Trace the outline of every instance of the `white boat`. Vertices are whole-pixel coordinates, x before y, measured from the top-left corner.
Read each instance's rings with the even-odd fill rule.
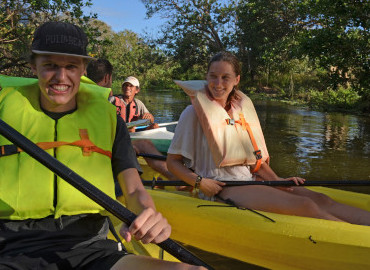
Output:
[[[168,129],[164,126],[154,129],[146,130],[130,133],[130,136],[132,140],[145,139],[151,140],[159,151],[163,153],[166,153],[168,149],[172,139],[174,135],[174,133],[167,130]]]

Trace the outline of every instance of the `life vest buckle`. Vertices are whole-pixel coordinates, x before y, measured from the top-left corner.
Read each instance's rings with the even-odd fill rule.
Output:
[[[225,119],[227,123],[227,125],[235,125],[235,120],[233,119]]]
[[[262,155],[261,150],[257,150],[253,152],[256,157],[257,161],[258,160],[262,159]]]

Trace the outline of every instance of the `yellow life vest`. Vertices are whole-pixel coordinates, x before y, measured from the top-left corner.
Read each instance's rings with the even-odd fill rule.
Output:
[[[77,98],[77,110],[55,121],[46,115],[39,106],[40,92],[37,79],[16,78],[0,76],[0,118],[35,143],[67,142],[46,151],[94,185],[113,198],[115,198],[111,160],[106,153],[112,150],[116,129],[116,114],[114,106],[108,102],[109,90],[95,85],[81,83]],[[63,215],[70,215],[86,213],[101,213],[104,209],[65,181],[61,179],[26,153],[22,152],[12,155],[0,157],[0,219],[22,220],[29,218],[37,219],[52,215],[57,218]],[[79,141],[88,137],[94,146],[85,145],[81,148],[69,143]],[[0,145],[8,145],[13,144],[0,135]],[[102,151],[88,151],[95,146]]]
[[[180,86],[191,99],[192,104],[195,110],[203,131],[205,135],[216,166],[220,167],[238,165],[256,165],[255,173],[258,170],[261,163],[268,161],[268,153],[260,123],[252,102],[247,96],[240,91],[236,92],[241,99],[233,101],[231,108],[232,119],[220,104],[213,100],[207,95],[206,90],[207,81],[175,81],[176,84]]]

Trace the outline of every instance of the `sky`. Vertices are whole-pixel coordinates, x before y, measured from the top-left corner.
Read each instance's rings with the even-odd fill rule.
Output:
[[[139,0],[92,0],[93,6],[85,10],[85,14],[90,12],[98,14],[98,19],[104,22],[110,26],[114,32],[117,32],[125,30],[130,30],[136,33],[140,34],[144,34],[145,31],[154,36],[157,33],[158,29],[164,22],[159,16],[149,19],[145,19],[146,15],[145,14],[146,10],[144,4]]]

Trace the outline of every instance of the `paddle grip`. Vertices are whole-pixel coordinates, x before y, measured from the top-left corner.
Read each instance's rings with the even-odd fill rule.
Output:
[[[70,184],[77,189],[100,205],[108,211],[124,222],[129,225],[134,221],[137,216],[126,208],[121,204],[100,190],[76,173],[25,137],[2,120],[0,118],[0,134],[19,147],[31,156]],[[166,251],[181,261],[193,265],[203,266],[209,269],[214,269],[208,265],[189,251],[184,248],[169,238],[158,245]]]

